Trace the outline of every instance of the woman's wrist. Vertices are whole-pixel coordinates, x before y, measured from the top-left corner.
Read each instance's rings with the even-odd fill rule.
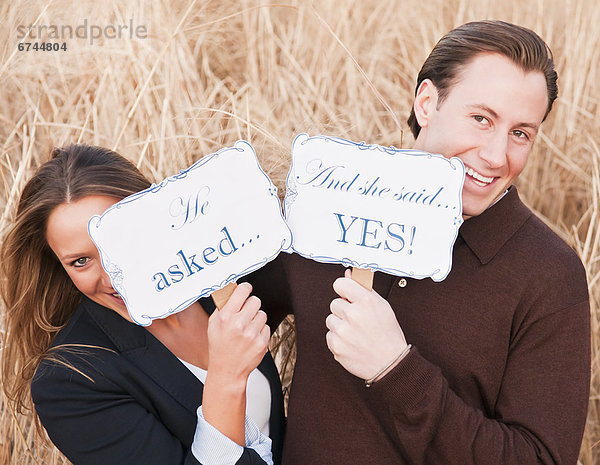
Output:
[[[246,388],[247,380],[239,376],[229,376],[216,370],[210,371],[210,365],[207,374],[206,381],[204,385],[202,402],[204,419],[212,426],[241,446],[245,446],[244,427],[246,404]]]
[[[213,368],[209,365],[205,384],[214,384],[225,391],[228,391],[232,393],[244,391],[243,392],[245,396],[246,387],[249,374],[237,371],[229,370],[221,368]]]

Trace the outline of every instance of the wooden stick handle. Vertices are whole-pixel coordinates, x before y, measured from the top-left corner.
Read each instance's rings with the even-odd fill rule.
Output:
[[[211,296],[218,310],[220,310],[227,302],[237,286],[236,282],[230,282],[224,287],[212,293]]]
[[[365,269],[353,267],[351,276],[354,281],[360,284],[368,290],[372,290],[373,284],[374,272],[369,269]]]

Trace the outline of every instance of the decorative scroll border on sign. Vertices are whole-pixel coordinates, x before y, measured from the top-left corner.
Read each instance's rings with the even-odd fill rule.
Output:
[[[315,140],[323,140],[346,146],[350,146],[366,152],[373,151],[378,152],[392,156],[396,156],[400,154],[418,157],[434,158],[444,162],[453,170],[459,170],[464,174],[464,165],[460,159],[456,158],[449,159],[439,154],[433,154],[413,149],[399,149],[393,146],[388,147],[362,142],[358,143],[341,138],[319,135],[310,137],[306,132],[295,136],[292,146],[303,145]],[[383,272],[388,274],[419,279],[430,277],[435,281],[441,281],[446,278],[452,268],[452,246],[448,251],[448,268],[444,270],[438,268],[427,274],[420,274],[413,271],[399,268],[381,266],[374,262],[360,262],[353,260],[348,257],[336,258],[329,256],[317,255],[309,253],[303,253],[295,248],[293,241],[288,253],[294,252],[306,258],[320,262],[331,264],[335,263],[360,268]],[[286,194],[283,205],[285,218],[289,218],[290,210],[298,197],[298,189],[295,177],[295,164],[293,157],[286,181]],[[452,225],[454,229],[452,240],[453,245],[458,235],[459,229],[463,222],[462,213],[462,182],[458,191],[457,206],[457,214]]]
[[[155,184],[144,190],[129,196],[107,209],[102,215],[92,217],[88,225],[89,234],[100,253],[102,265],[111,279],[113,287],[123,299],[129,311],[128,297],[123,285],[124,271],[112,261],[107,251],[94,239],[93,229],[101,226],[103,218],[112,211],[121,209],[126,205],[139,200],[143,197],[156,194],[169,184],[185,178],[191,173],[206,164],[232,151],[244,152],[249,151],[253,154],[256,164],[266,181],[268,193],[276,204],[281,220],[285,225],[285,220],[281,211],[280,204],[277,194],[277,188],[271,181],[258,162],[255,151],[249,143],[243,140],[238,140],[233,147],[224,148],[212,154],[205,156],[189,167],[172,176],[166,178],[159,183]],[[291,248],[292,235],[286,223],[286,235],[281,242],[279,249],[272,255],[266,256],[238,273],[233,273],[218,283],[202,289],[189,298],[164,312],[158,315],[139,314],[143,321],[139,321],[129,312],[134,321],[143,326],[149,325],[153,319],[164,318],[184,309],[200,298],[207,296],[223,287],[260,268],[273,259],[281,252]]]

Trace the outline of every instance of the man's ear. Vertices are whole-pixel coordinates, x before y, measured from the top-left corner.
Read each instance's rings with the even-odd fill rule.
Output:
[[[424,128],[428,126],[429,120],[437,108],[438,96],[438,92],[436,87],[430,79],[425,79],[418,87],[414,102],[414,110],[416,119],[420,127]]]

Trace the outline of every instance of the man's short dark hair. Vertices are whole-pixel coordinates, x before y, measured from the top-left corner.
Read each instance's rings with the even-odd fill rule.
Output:
[[[439,40],[424,63],[418,75],[415,95],[421,83],[426,79],[430,79],[436,87],[438,92],[438,106],[442,103],[454,84],[461,69],[480,53],[497,53],[505,56],[526,71],[539,71],[545,76],[548,98],[548,104],[544,118],[548,115],[558,94],[557,79],[552,52],[546,43],[532,30],[506,22],[494,20],[483,20],[485,21],[470,22],[455,28]],[[408,119],[408,125],[416,139],[420,129],[413,108]]]

